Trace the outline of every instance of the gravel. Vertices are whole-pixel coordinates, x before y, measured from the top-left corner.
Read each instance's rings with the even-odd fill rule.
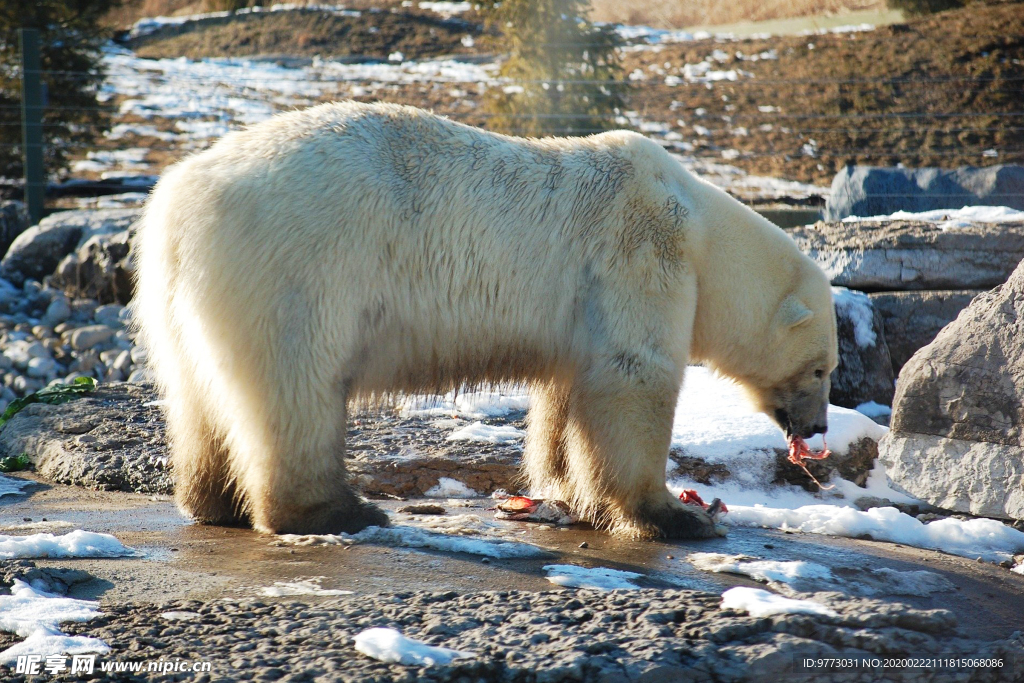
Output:
[[[1010,640],[987,643],[966,639],[957,632],[954,615],[946,610],[921,610],[832,594],[816,594],[813,598],[827,603],[839,616],[787,615],[759,618],[720,608],[719,595],[696,591],[647,589],[631,591],[460,592],[415,591],[303,601],[220,600],[103,605],[104,616],[84,624],[66,624],[66,632],[101,638],[112,647],[111,661],[211,661],[212,674],[136,674],[108,680],[260,680],[372,682],[500,682],[735,681],[800,680],[793,667],[800,658],[954,654],[998,658],[1024,667],[1024,640],[1019,632]],[[442,666],[419,667],[380,663],[354,651],[353,636],[371,627],[389,627],[429,644],[475,653],[475,657]],[[886,669],[884,681],[1009,681],[1007,668],[958,673],[933,669]],[[875,672],[830,673],[830,681],[880,680]],[[820,679],[819,672],[811,672],[808,680]]]

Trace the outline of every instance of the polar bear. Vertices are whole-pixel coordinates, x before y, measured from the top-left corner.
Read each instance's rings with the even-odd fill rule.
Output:
[[[440,392],[472,385],[527,382],[533,387],[523,468],[530,490],[563,499],[593,524],[633,537],[702,538],[720,534],[710,514],[679,502],[665,486],[673,414],[687,364],[703,362],[745,387],[756,404],[792,436],[824,432],[830,372],[838,364],[835,321],[828,279],[781,229],[683,168],[659,145],[633,132],[615,131],[583,138],[523,139],[485,132],[407,106],[331,103],[281,115],[226,137],[166,172],[148,202],[137,233],[137,293],[132,312],[165,402],[178,506],[201,523],[250,525],[266,533],[338,533],[388,523],[383,511],[359,497],[345,478],[346,406],[357,400],[400,392]]]

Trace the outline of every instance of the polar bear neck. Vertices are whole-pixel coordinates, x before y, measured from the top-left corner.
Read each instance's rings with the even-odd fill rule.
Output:
[[[696,224],[702,226],[699,250],[694,263],[698,278],[698,298],[691,351],[691,362],[702,362],[731,377],[742,378],[760,374],[762,359],[770,356],[769,341],[776,336],[773,329],[775,315],[782,300],[797,289],[812,264],[799,250],[791,238],[777,226],[717,188],[701,181],[700,189],[694,188]]]

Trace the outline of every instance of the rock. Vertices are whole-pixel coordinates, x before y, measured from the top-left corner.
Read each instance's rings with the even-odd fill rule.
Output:
[[[78,350],[90,349],[99,345],[113,337],[115,331],[111,328],[104,325],[91,325],[76,329],[69,334],[68,338],[73,349]]]
[[[6,253],[12,242],[28,227],[29,219],[27,208],[23,202],[14,200],[0,202],[0,253]]]
[[[44,379],[56,375],[57,369],[57,365],[55,361],[49,358],[34,358],[28,363],[27,374],[31,377],[40,378]]]
[[[954,320],[959,314],[982,290],[924,290],[918,291],[873,293],[869,295],[873,307],[881,316],[894,373],[898,375],[901,369],[914,353],[931,342],[942,328]]]
[[[789,231],[801,249],[817,261],[836,285],[867,292],[880,291],[971,289],[987,289],[1003,283],[1024,256],[1024,223],[977,224],[943,228],[933,223],[897,220],[880,222],[838,223],[821,222]]]
[[[894,394],[895,379],[881,316],[873,307],[870,299],[863,293],[834,287],[833,296],[835,302],[839,345],[839,364],[831,378],[830,403],[850,408],[872,401],[885,405],[891,405]]]
[[[0,431],[0,457],[25,453],[39,474],[57,483],[76,484],[104,490],[125,490],[152,493],[171,493],[172,487],[167,465],[163,420],[159,407],[143,405],[157,398],[152,388],[138,385],[121,384],[100,386],[93,394],[59,405],[31,404],[14,416]]]
[[[903,368],[897,388],[890,433],[881,441],[881,458],[894,485],[940,508],[980,515],[1024,520],[1024,335],[1019,331],[1024,323],[1024,266],[1018,268],[1004,285],[975,298],[954,322],[942,329],[932,343],[918,351]]]
[[[964,167],[958,169],[869,167],[852,165],[844,168],[834,178],[824,212],[825,220],[835,221],[850,216],[866,217],[891,214],[897,211],[921,212],[936,209],[958,209],[965,206],[1004,206],[1024,210],[1024,166],[1000,165],[982,168]]]
[[[61,323],[65,322],[72,314],[71,308],[67,300],[61,296],[53,300],[48,306],[40,324],[50,327],[55,327]]]
[[[139,215],[138,209],[108,209],[104,210],[83,210],[65,211],[53,214],[21,233],[13,242],[0,263],[0,275],[18,286],[29,278],[40,280],[46,276],[51,275],[64,257],[76,250],[95,235],[118,233],[127,230]]]
[[[116,302],[127,304],[133,292],[130,252],[130,230],[124,230],[117,232],[94,235],[61,261],[51,279],[52,283],[64,291],[68,296],[93,298],[105,303]]]
[[[108,304],[99,306],[94,313],[94,318],[95,322],[117,329],[123,326],[121,318],[124,307],[117,304]]]

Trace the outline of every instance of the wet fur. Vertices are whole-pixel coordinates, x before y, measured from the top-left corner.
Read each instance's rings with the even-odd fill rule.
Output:
[[[625,131],[572,139],[525,140],[482,132],[408,107],[338,103],[282,115],[225,139],[167,171],[148,202],[138,233],[137,295],[132,312],[165,398],[177,502],[184,512],[205,523],[250,524],[263,532],[326,533],[386,523],[386,515],[360,498],[348,483],[344,463],[346,406],[399,392],[440,392],[467,385],[528,381],[533,392],[523,473],[532,490],[558,496],[599,525],[635,537],[706,537],[718,534],[708,514],[675,501],[664,485],[674,406],[688,362],[706,361],[762,397],[835,344],[821,325],[798,339],[777,329],[776,312],[786,295],[801,295],[819,315],[832,315],[827,280],[780,230],[716,189],[687,173],[655,143]]]

